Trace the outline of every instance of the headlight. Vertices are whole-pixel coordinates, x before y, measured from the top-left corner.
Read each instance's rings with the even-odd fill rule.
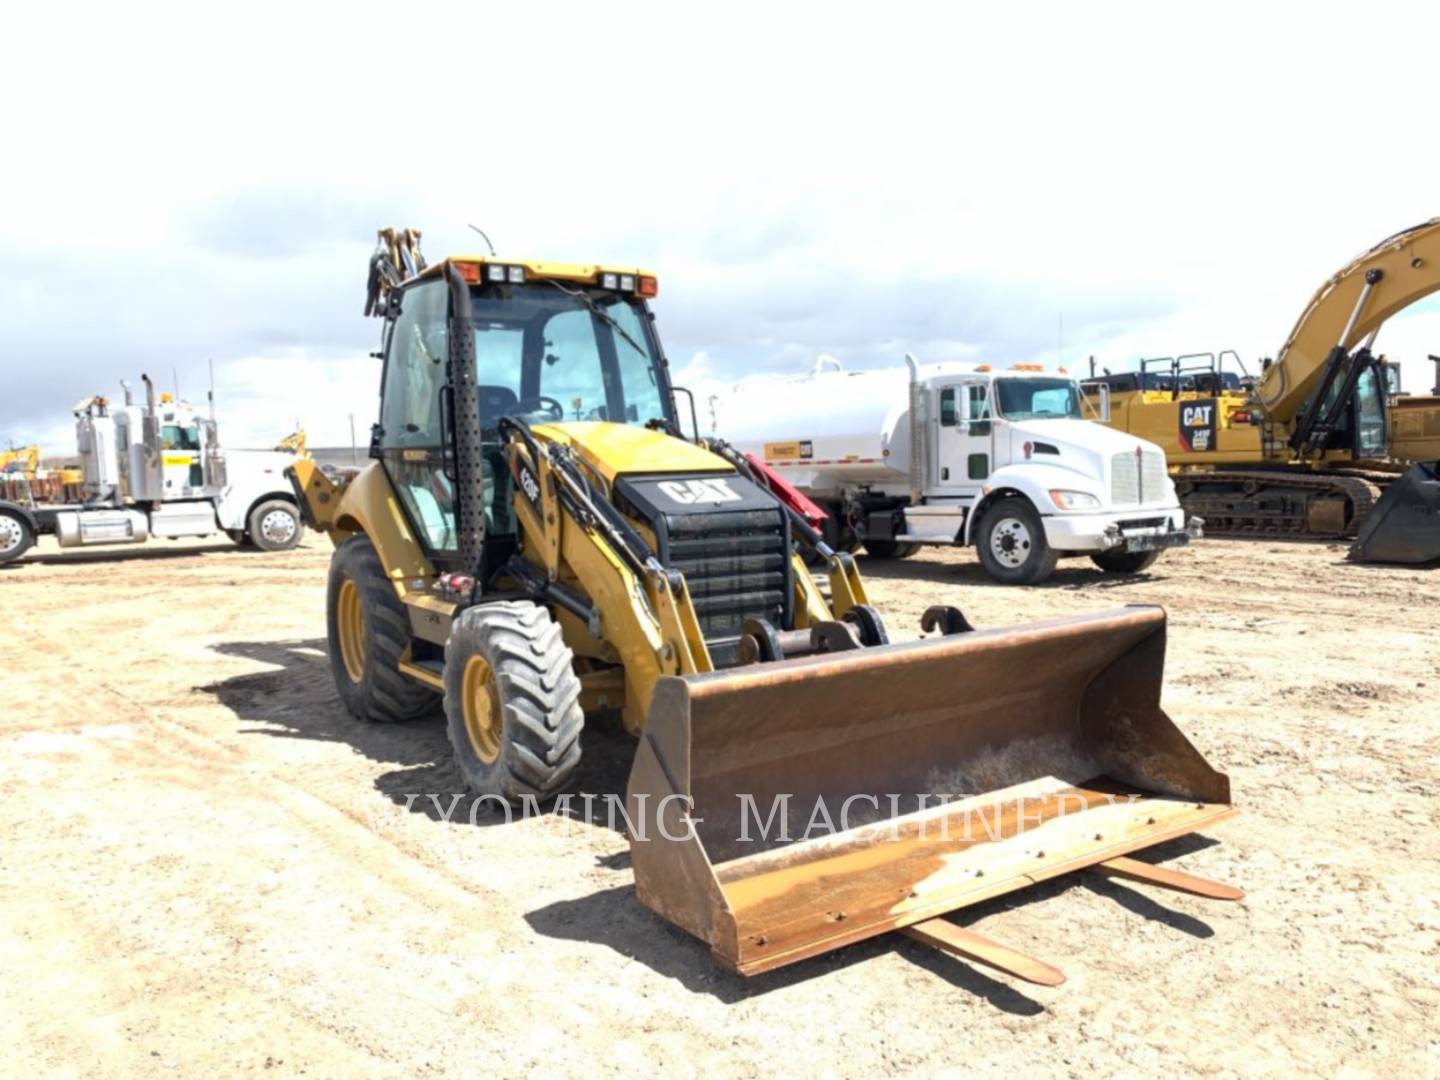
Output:
[[[1089,510],[1099,510],[1102,504],[1096,497],[1083,492],[1060,490],[1051,490],[1049,494],[1052,500],[1059,509],[1068,511]]]

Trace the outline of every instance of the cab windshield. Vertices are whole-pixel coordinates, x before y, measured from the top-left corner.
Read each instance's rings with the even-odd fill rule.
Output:
[[[507,413],[540,420],[597,421],[643,424],[652,419],[671,420],[659,375],[660,357],[639,302],[600,290],[555,286],[545,281],[518,285],[491,285],[473,294],[477,366],[482,421],[487,427]]]
[[[995,382],[998,414],[1010,420],[1053,418],[1082,418],[1078,395],[1073,381],[1059,378],[997,378]]]

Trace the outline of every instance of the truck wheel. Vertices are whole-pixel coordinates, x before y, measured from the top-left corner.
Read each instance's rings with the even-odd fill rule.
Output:
[[[293,549],[300,541],[303,529],[298,510],[292,502],[277,498],[262,502],[251,511],[247,523],[247,536],[254,545],[263,551],[279,551]]]
[[[979,524],[979,533],[976,541],[980,561],[991,578],[1003,584],[1030,585],[1041,583],[1050,577],[1058,561],[1058,553],[1050,548],[1046,540],[1042,521],[1027,499],[1016,497],[1002,498],[988,508]]]
[[[35,537],[28,522],[19,515],[0,509],[0,565],[19,558],[33,545]]]
[[[449,735],[462,779],[475,794],[497,796],[513,803],[529,795],[541,800],[559,791],[568,781],[580,759],[580,735],[584,718],[579,702],[580,682],[573,669],[573,655],[547,610],[532,603],[506,601],[479,605],[464,610],[455,621],[446,647],[445,704]]]
[[[408,617],[369,539],[362,534],[347,538],[336,550],[331,561],[327,591],[328,654],[338,692],[348,711],[359,720],[384,723],[417,719],[435,710],[436,693],[402,676],[398,664],[411,645]]]
[[[920,550],[921,545],[914,543],[900,542],[893,540],[867,539],[864,543],[865,552],[876,559],[904,559],[912,556]]]
[[[1135,552],[1111,551],[1094,554],[1090,556],[1092,562],[1104,572],[1119,574],[1134,574],[1142,572],[1155,563],[1160,556],[1161,552],[1152,550]]]

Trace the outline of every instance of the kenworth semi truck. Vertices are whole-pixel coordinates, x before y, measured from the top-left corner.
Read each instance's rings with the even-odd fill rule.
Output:
[[[83,502],[41,505],[32,499],[0,502],[0,564],[20,558],[42,534],[54,534],[62,548],[139,543],[154,538],[198,537],[222,532],[235,542],[273,551],[294,547],[303,535],[299,511],[284,471],[295,455],[271,451],[224,451],[219,444],[217,421],[165,393],[157,398],[151,379],[144,375],[145,403],[133,403],[128,386],[121,406],[99,396],[84,399],[75,406],[77,447],[84,477]]]
[[[907,354],[905,369],[850,371],[828,356],[803,376],[750,378],[711,398],[716,435],[741,451],[755,454],[827,512],[826,534],[833,545],[883,558],[905,558],[924,545],[974,545],[987,574],[1003,584],[1037,584],[1050,576],[1060,557],[1085,555],[1105,572],[1134,573],[1148,568],[1162,552],[1201,535],[1201,519],[1186,520],[1158,446],[1086,419],[1077,383],[1065,373],[1026,363],[1000,368],[987,364],[950,363],[922,365]]]

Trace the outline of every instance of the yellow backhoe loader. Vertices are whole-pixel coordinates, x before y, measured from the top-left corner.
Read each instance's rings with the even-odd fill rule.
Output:
[[[336,542],[328,586],[328,646],[339,695],[358,720],[384,723],[423,716],[442,704],[458,770],[474,793],[525,803],[563,790],[577,765],[585,715],[611,709],[640,741],[624,802],[639,899],[706,942],[722,964],[749,975],[894,929],[1035,982],[1057,983],[1060,972],[942,918],[954,909],[1083,867],[1226,900],[1239,891],[1129,857],[1133,851],[1211,825],[1233,813],[1227,778],[1212,769],[1160,708],[1166,618],[1160,609],[1135,607],[1010,629],[975,631],[954,607],[926,612],[928,639],[892,645],[850,555],[830,550],[785,482],[720,442],[704,442],[681,414],[647,301],[659,292],[655,275],[637,268],[457,256],[427,267],[415,233],[387,229],[373,263],[366,309],[384,317],[381,406],[367,469],[339,486],[302,458],[289,469],[308,522]]]
[[[1204,518],[1207,535],[1275,535],[1355,537],[1354,554],[1360,559],[1415,563],[1440,558],[1440,477],[1433,459],[1440,440],[1440,410],[1429,400],[1390,410],[1382,361],[1371,350],[1385,320],[1440,289],[1440,222],[1439,218],[1390,236],[1346,265],[1319,287],[1277,355],[1254,378],[1225,365],[1234,353],[1206,354],[1143,362],[1139,371],[1094,377],[1085,384],[1093,408],[1108,425],[1160,444],[1176,477],[1177,492],[1188,514]]]

